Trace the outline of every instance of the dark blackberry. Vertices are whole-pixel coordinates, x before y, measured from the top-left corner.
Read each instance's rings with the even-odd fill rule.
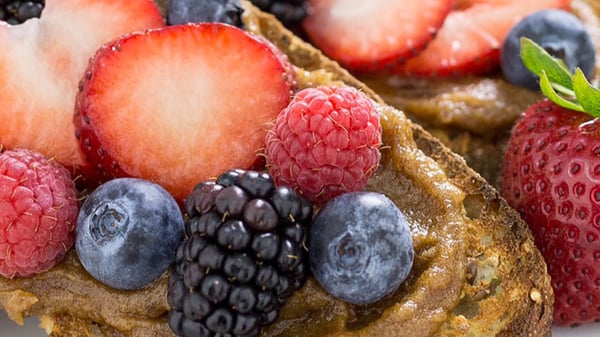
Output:
[[[199,184],[195,187],[192,193],[188,198],[194,199],[194,202],[187,204],[191,208],[185,208],[188,215],[192,216],[199,213],[202,214],[208,212],[212,207],[214,205],[217,194],[224,188],[223,186],[211,181],[207,181]]]
[[[252,234],[242,220],[228,220],[220,226],[218,230],[216,238],[218,243],[223,247],[225,247],[229,250],[242,250],[248,246],[252,239]]]
[[[250,198],[248,194],[241,188],[235,185],[227,187],[216,196],[215,203],[215,207],[217,211],[227,217],[236,217],[242,214],[245,206],[248,202]]]
[[[247,203],[244,210],[243,217],[244,221],[253,229],[260,232],[273,230],[278,225],[278,217],[276,211],[270,203],[263,199],[254,199]]]
[[[251,0],[252,3],[262,10],[271,13],[286,26],[290,28],[297,28],[302,21],[308,14],[307,3],[305,0]]]
[[[224,262],[226,257],[226,253],[216,244],[212,243],[206,246],[199,255],[197,261],[189,261],[192,262],[197,262],[200,266],[204,267],[207,273],[211,270],[220,270]]]
[[[266,261],[272,259],[276,257],[279,250],[279,246],[280,238],[276,233],[263,233],[254,236],[251,246],[256,256],[261,259]]]
[[[232,170],[220,175],[215,182],[199,183],[186,200],[187,217],[185,226],[187,237],[177,251],[176,262],[169,280],[168,302],[170,306],[169,325],[174,332],[181,336],[230,336],[247,337],[258,336],[262,326],[272,323],[277,317],[280,308],[305,281],[308,268],[306,245],[308,225],[312,220],[313,211],[310,203],[287,187],[276,187],[271,177],[266,173],[254,171]]]
[[[272,192],[275,188],[275,184],[273,179],[269,174],[264,172],[250,171],[246,171],[240,175],[238,180],[237,185],[241,187],[256,198],[267,198]]]
[[[191,237],[193,233],[202,233],[205,235],[211,236],[215,235],[221,223],[221,216],[215,211],[209,211],[209,212],[202,214],[198,216],[190,216],[188,212],[189,219],[185,224],[186,234]]]
[[[220,185],[226,187],[234,185],[236,185],[241,175],[246,172],[245,170],[237,169],[233,169],[221,174],[217,179],[215,184]]]
[[[284,223],[300,223],[309,222],[312,220],[313,208],[309,201],[298,194],[290,187],[279,187],[271,194],[271,203]]]
[[[243,28],[241,17],[243,10],[240,0],[168,0],[166,17],[168,25],[174,25],[190,23],[205,22],[221,22]]]
[[[246,252],[241,254],[236,254],[227,256],[224,265],[223,269],[229,280],[235,282],[239,282],[243,283],[250,282],[254,277],[256,273],[257,267],[252,258]]]
[[[202,279],[200,291],[204,298],[214,304],[218,304],[228,298],[230,289],[232,285],[228,282],[226,278],[216,273],[211,273]]]
[[[45,5],[45,0],[23,1],[0,0],[0,20],[7,22],[9,24],[14,25],[22,23],[31,18],[39,18]]]

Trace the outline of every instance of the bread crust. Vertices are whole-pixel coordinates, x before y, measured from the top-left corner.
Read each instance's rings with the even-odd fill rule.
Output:
[[[468,166],[463,157],[456,154],[421,126],[411,121],[400,111],[389,106],[372,90],[318,50],[296,37],[271,16],[245,2],[247,28],[275,43],[298,69],[299,85],[305,87],[326,84],[346,84],[359,88],[380,105],[384,138],[382,165],[367,187],[390,195],[409,216],[416,235],[417,255],[415,271],[396,294],[374,307],[354,307],[331,298],[312,279],[285,305],[278,321],[264,331],[263,336],[397,336],[401,330],[404,336],[551,336],[553,294],[545,264],[526,225],[482,176]],[[166,322],[168,309],[166,301],[167,274],[141,291],[123,292],[108,288],[92,279],[82,268],[74,252],[70,252],[64,261],[49,272],[27,279],[0,279],[0,308],[4,308],[12,319],[19,322],[26,316],[41,316],[42,325],[50,336],[174,337]]]

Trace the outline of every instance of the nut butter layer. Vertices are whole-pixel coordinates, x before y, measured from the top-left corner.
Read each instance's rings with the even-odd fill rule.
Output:
[[[383,126],[384,146],[381,166],[367,187],[386,194],[406,213],[413,230],[416,256],[414,268],[409,278],[396,293],[376,305],[364,307],[355,306],[333,299],[311,279],[284,307],[278,320],[264,331],[263,336],[396,336],[400,333],[407,336],[550,336],[553,296],[543,259],[535,247],[527,227],[491,186],[459,157],[420,126],[412,122],[400,111],[386,105],[374,92],[315,49],[294,36],[272,17],[245,3],[248,9],[245,20],[249,29],[268,38],[287,54],[297,67],[300,88],[329,83],[344,83],[360,88],[378,102]],[[38,315],[50,336],[173,336],[166,323],[168,307],[166,302],[167,280],[166,274],[144,290],[130,292],[115,291],[96,282],[82,268],[72,251],[61,264],[50,271],[32,278],[8,280],[0,278],[0,305],[17,322],[25,316]]]

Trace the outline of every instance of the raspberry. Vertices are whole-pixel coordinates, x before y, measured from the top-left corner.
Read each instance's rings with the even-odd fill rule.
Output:
[[[10,278],[30,276],[48,270],[62,260],[66,253],[74,245],[74,230],[79,207],[76,190],[69,171],[61,165],[36,152],[21,149],[0,152],[0,275]]]
[[[381,155],[379,148],[381,144],[381,127],[377,110],[372,100],[355,88],[347,87],[322,86],[317,88],[309,88],[299,91],[289,105],[278,115],[273,130],[266,135],[266,164],[276,183],[291,187],[315,204],[322,204],[342,193],[361,190],[377,168]]]
[[[306,248],[309,223],[312,219],[313,206],[289,187],[275,186],[273,179],[266,172],[231,170],[220,175],[216,181],[206,181],[197,185],[186,200],[187,219],[185,224],[187,237],[177,250],[175,265],[171,274],[167,299],[170,306],[169,323],[172,330],[179,336],[228,336],[249,337],[258,336],[262,326],[272,323],[277,317],[280,308],[295,291],[303,285],[309,270]]]

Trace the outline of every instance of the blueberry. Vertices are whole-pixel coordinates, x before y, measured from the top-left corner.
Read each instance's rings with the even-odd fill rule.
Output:
[[[341,195],[331,200],[317,213],[310,229],[309,238],[309,261],[311,270],[318,282],[332,295],[352,304],[368,304],[373,303],[394,292],[407,277],[411,270],[414,258],[414,251],[411,235],[407,221],[403,214],[389,198],[382,194],[374,192],[349,192]]]
[[[116,289],[129,290],[143,288],[161,275],[175,259],[178,246],[183,241],[184,229],[182,213],[177,203],[165,189],[158,185],[149,181],[135,178],[119,178],[107,182],[95,189],[87,198],[83,204],[77,219],[76,238],[76,250],[83,267],[97,280]]]
[[[571,13],[556,9],[545,9],[526,16],[511,29],[505,39],[500,52],[500,62],[503,75],[510,82],[534,90],[539,90],[538,77],[531,72],[524,66],[520,55],[521,37],[528,37],[555,57],[562,59],[567,67],[573,72],[578,66],[589,79],[593,75],[595,64],[595,51],[594,44],[589,34],[579,19]]]
[[[241,17],[243,10],[240,0],[169,0],[167,8],[167,24],[173,25],[189,23],[208,22],[220,22],[243,28]]]

